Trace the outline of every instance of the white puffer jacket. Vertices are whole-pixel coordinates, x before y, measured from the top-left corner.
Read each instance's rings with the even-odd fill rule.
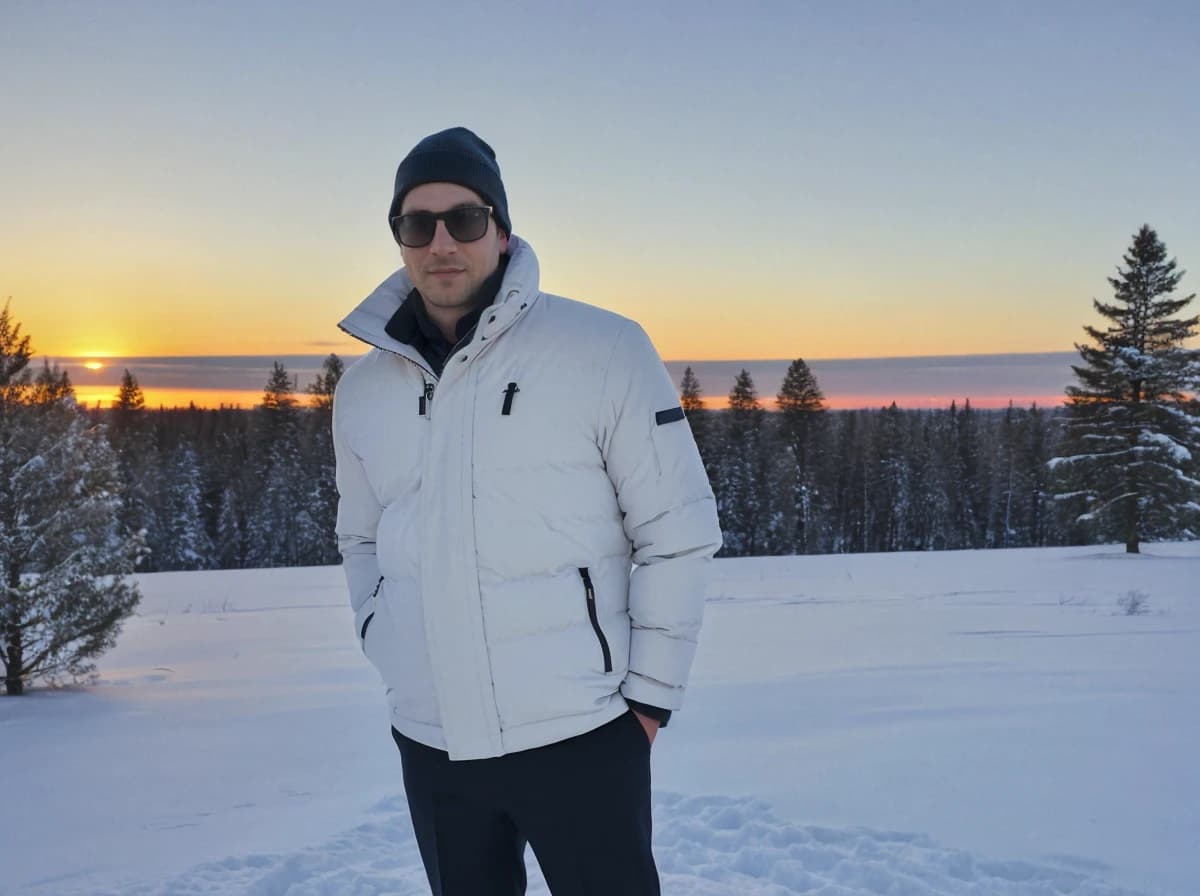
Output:
[[[552,743],[593,729],[626,711],[624,697],[667,709],[680,708],[700,628],[709,564],[721,541],[713,496],[672,382],[644,331],[634,322],[601,309],[539,292],[537,260],[528,244],[513,236],[508,267],[495,303],[485,310],[470,342],[448,358],[440,381],[415,349],[386,335],[384,326],[413,287],[403,269],[392,275],[340,324],[343,330],[375,347],[346,371],[335,393],[334,429],[340,499],[337,530],[359,637],[388,690],[392,724],[404,735],[463,759],[491,757]]]

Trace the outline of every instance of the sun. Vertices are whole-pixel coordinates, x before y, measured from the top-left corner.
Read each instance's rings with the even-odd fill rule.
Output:
[[[90,370],[97,371],[103,369],[105,365],[100,360],[90,360],[85,362],[84,367]]]

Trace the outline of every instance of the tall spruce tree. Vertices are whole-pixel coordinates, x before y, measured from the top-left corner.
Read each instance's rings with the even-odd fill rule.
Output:
[[[306,491],[300,453],[300,414],[289,374],[281,363],[276,362],[264,391],[263,404],[256,410],[256,433],[254,467],[258,472],[258,489],[251,503],[252,511],[247,515],[246,546],[246,565],[257,568],[301,565],[304,534],[311,530],[312,518],[305,501]]]
[[[131,534],[139,534],[149,542],[154,541],[154,533],[159,529],[156,511],[159,503],[156,455],[151,422],[146,411],[143,392],[135,376],[126,368],[110,412],[107,430],[109,441],[117,455],[121,503],[120,522],[124,530]],[[156,548],[152,547],[142,559],[142,568],[153,571],[168,568],[157,563]]]
[[[114,644],[122,624],[135,608],[140,594],[128,578],[141,545],[119,529],[117,463],[101,427],[94,427],[75,403],[73,390],[65,372],[47,365],[35,379],[27,368],[32,351],[28,338],[23,339],[6,306],[0,313],[0,662],[4,664],[6,694],[21,695],[29,681],[40,678],[53,682],[77,682],[93,673],[92,659]]]
[[[810,553],[818,550],[820,528],[819,519],[823,514],[822,499],[814,457],[818,434],[826,406],[824,398],[815,376],[803,359],[797,358],[791,362],[777,396],[779,434],[787,453],[782,463],[782,490],[789,498],[783,512],[787,533],[787,553]]]
[[[236,482],[230,482],[221,492],[216,528],[216,533],[214,549],[216,566],[222,569],[243,568],[246,552],[243,518]]]
[[[306,390],[311,397],[311,407],[306,411],[303,461],[308,518],[298,534],[300,542],[299,553],[305,563],[313,565],[336,564],[340,559],[334,534],[338,499],[335,477],[335,461],[332,437],[332,412],[334,393],[344,371],[344,364],[336,354],[330,354],[323,363],[321,372]]]
[[[196,451],[188,441],[182,441],[162,462],[160,523],[154,534],[156,570],[201,570],[210,568],[212,564],[213,546],[205,528],[203,515],[201,477]]]
[[[867,492],[866,511],[867,551],[898,551],[912,548],[908,526],[910,504],[913,498],[906,448],[904,412],[894,402],[875,418],[875,437],[872,441],[873,452],[869,457],[867,469]]]
[[[768,419],[759,401],[753,380],[748,371],[741,370],[729,395],[729,404],[722,421],[722,448],[714,484],[725,542],[724,552],[731,556],[750,556],[771,553],[774,526],[772,514],[772,479],[769,468]]]
[[[1112,304],[1093,300],[1094,310],[1109,322],[1106,329],[1084,326],[1094,344],[1076,344],[1083,363],[1072,366],[1079,384],[1067,387],[1069,416],[1067,437],[1062,453],[1050,462],[1058,478],[1056,498],[1072,523],[1087,526],[1103,539],[1122,541],[1128,553],[1138,553],[1142,540],[1195,537],[1200,530],[1200,421],[1195,401],[1185,393],[1197,387],[1200,353],[1183,345],[1196,334],[1200,317],[1177,317],[1196,296],[1174,297],[1183,274],[1154,230],[1143,224],[1110,282],[1114,296]]]

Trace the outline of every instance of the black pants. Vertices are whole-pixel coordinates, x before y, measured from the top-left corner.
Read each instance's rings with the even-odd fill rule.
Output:
[[[405,787],[418,845],[434,896],[522,896],[527,888],[523,854],[528,841],[554,896],[658,896],[661,890],[651,850],[650,745],[642,726],[631,711],[602,727],[558,743],[490,759],[450,761],[447,753],[418,743],[392,730],[401,754]]]

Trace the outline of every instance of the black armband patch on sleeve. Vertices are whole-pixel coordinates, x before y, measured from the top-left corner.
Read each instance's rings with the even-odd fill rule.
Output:
[[[662,425],[673,422],[680,421],[685,419],[685,414],[681,406],[656,412],[655,417],[656,425]]]

